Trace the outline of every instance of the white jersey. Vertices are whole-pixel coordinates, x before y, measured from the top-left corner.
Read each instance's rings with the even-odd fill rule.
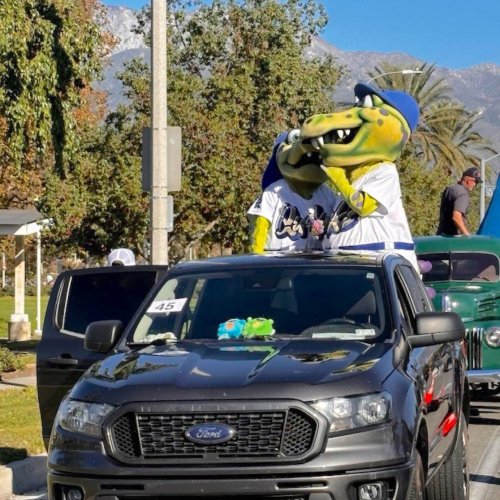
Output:
[[[267,187],[249,209],[247,213],[254,216],[261,216],[271,222],[271,228],[268,234],[265,246],[265,251],[280,250],[321,250],[323,237],[311,236],[311,217],[323,220],[332,212],[339,201],[331,189],[324,185],[320,185],[314,192],[310,199],[305,199],[291,189],[286,180],[280,179]]]
[[[344,200],[334,212],[328,228],[327,237],[323,242],[324,249],[352,250],[358,252],[384,252],[391,251],[401,254],[410,261],[419,273],[419,268],[414,250],[414,245],[402,201],[399,178],[396,166],[392,163],[387,162],[381,164],[352,183],[354,188],[369,195],[378,202],[378,208],[368,216],[361,216],[352,210]]]

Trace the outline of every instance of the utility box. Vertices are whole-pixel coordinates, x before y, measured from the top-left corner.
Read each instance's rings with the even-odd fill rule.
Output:
[[[167,190],[170,192],[181,190],[181,158],[182,140],[181,127],[167,127],[163,130],[166,134],[167,146],[167,165],[164,167],[167,168]],[[144,192],[150,192],[152,184],[152,136],[150,127],[143,128],[142,141],[142,187]]]

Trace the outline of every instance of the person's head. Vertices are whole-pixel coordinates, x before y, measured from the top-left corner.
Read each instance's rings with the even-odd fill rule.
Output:
[[[129,249],[123,248],[118,248],[120,249],[115,249],[111,251],[107,258],[109,266],[126,266],[135,265],[135,257],[133,252]]]
[[[480,170],[476,167],[472,167],[465,170],[462,175],[461,182],[463,186],[470,191],[479,183],[483,182],[480,175]]]

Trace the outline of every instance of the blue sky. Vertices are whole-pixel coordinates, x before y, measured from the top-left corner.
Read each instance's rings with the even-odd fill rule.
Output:
[[[429,63],[433,63],[438,66],[456,69],[464,68],[483,63],[494,63],[500,65],[500,0],[323,0],[319,0],[326,6],[329,18],[329,22],[321,37],[338,48],[344,50],[356,50],[382,52],[403,52]],[[144,5],[150,4],[150,0],[103,0],[105,5],[118,5],[138,9]]]

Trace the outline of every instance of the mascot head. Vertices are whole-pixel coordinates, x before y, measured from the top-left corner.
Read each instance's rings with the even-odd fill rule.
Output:
[[[321,114],[314,115],[306,120],[300,130],[277,146],[277,162],[280,172],[289,177],[301,176],[320,181],[322,177],[314,171],[314,167],[320,170],[319,166],[351,168],[386,161],[394,161],[400,154],[412,132],[416,129],[420,112],[417,102],[407,93],[396,90],[382,90],[364,83],[358,83],[354,90],[357,102],[353,108],[335,113]]]
[[[294,129],[290,131],[281,133],[277,138],[274,144],[272,154],[267,166],[264,172],[261,185],[263,191],[268,186],[279,179],[284,178],[300,194],[306,197],[327,180],[327,176],[318,166],[316,154],[313,162],[313,153],[309,154],[305,153],[301,161],[294,165],[291,165],[286,162],[278,161],[278,157],[283,158],[283,153],[287,151],[298,141],[300,134],[300,129]]]

